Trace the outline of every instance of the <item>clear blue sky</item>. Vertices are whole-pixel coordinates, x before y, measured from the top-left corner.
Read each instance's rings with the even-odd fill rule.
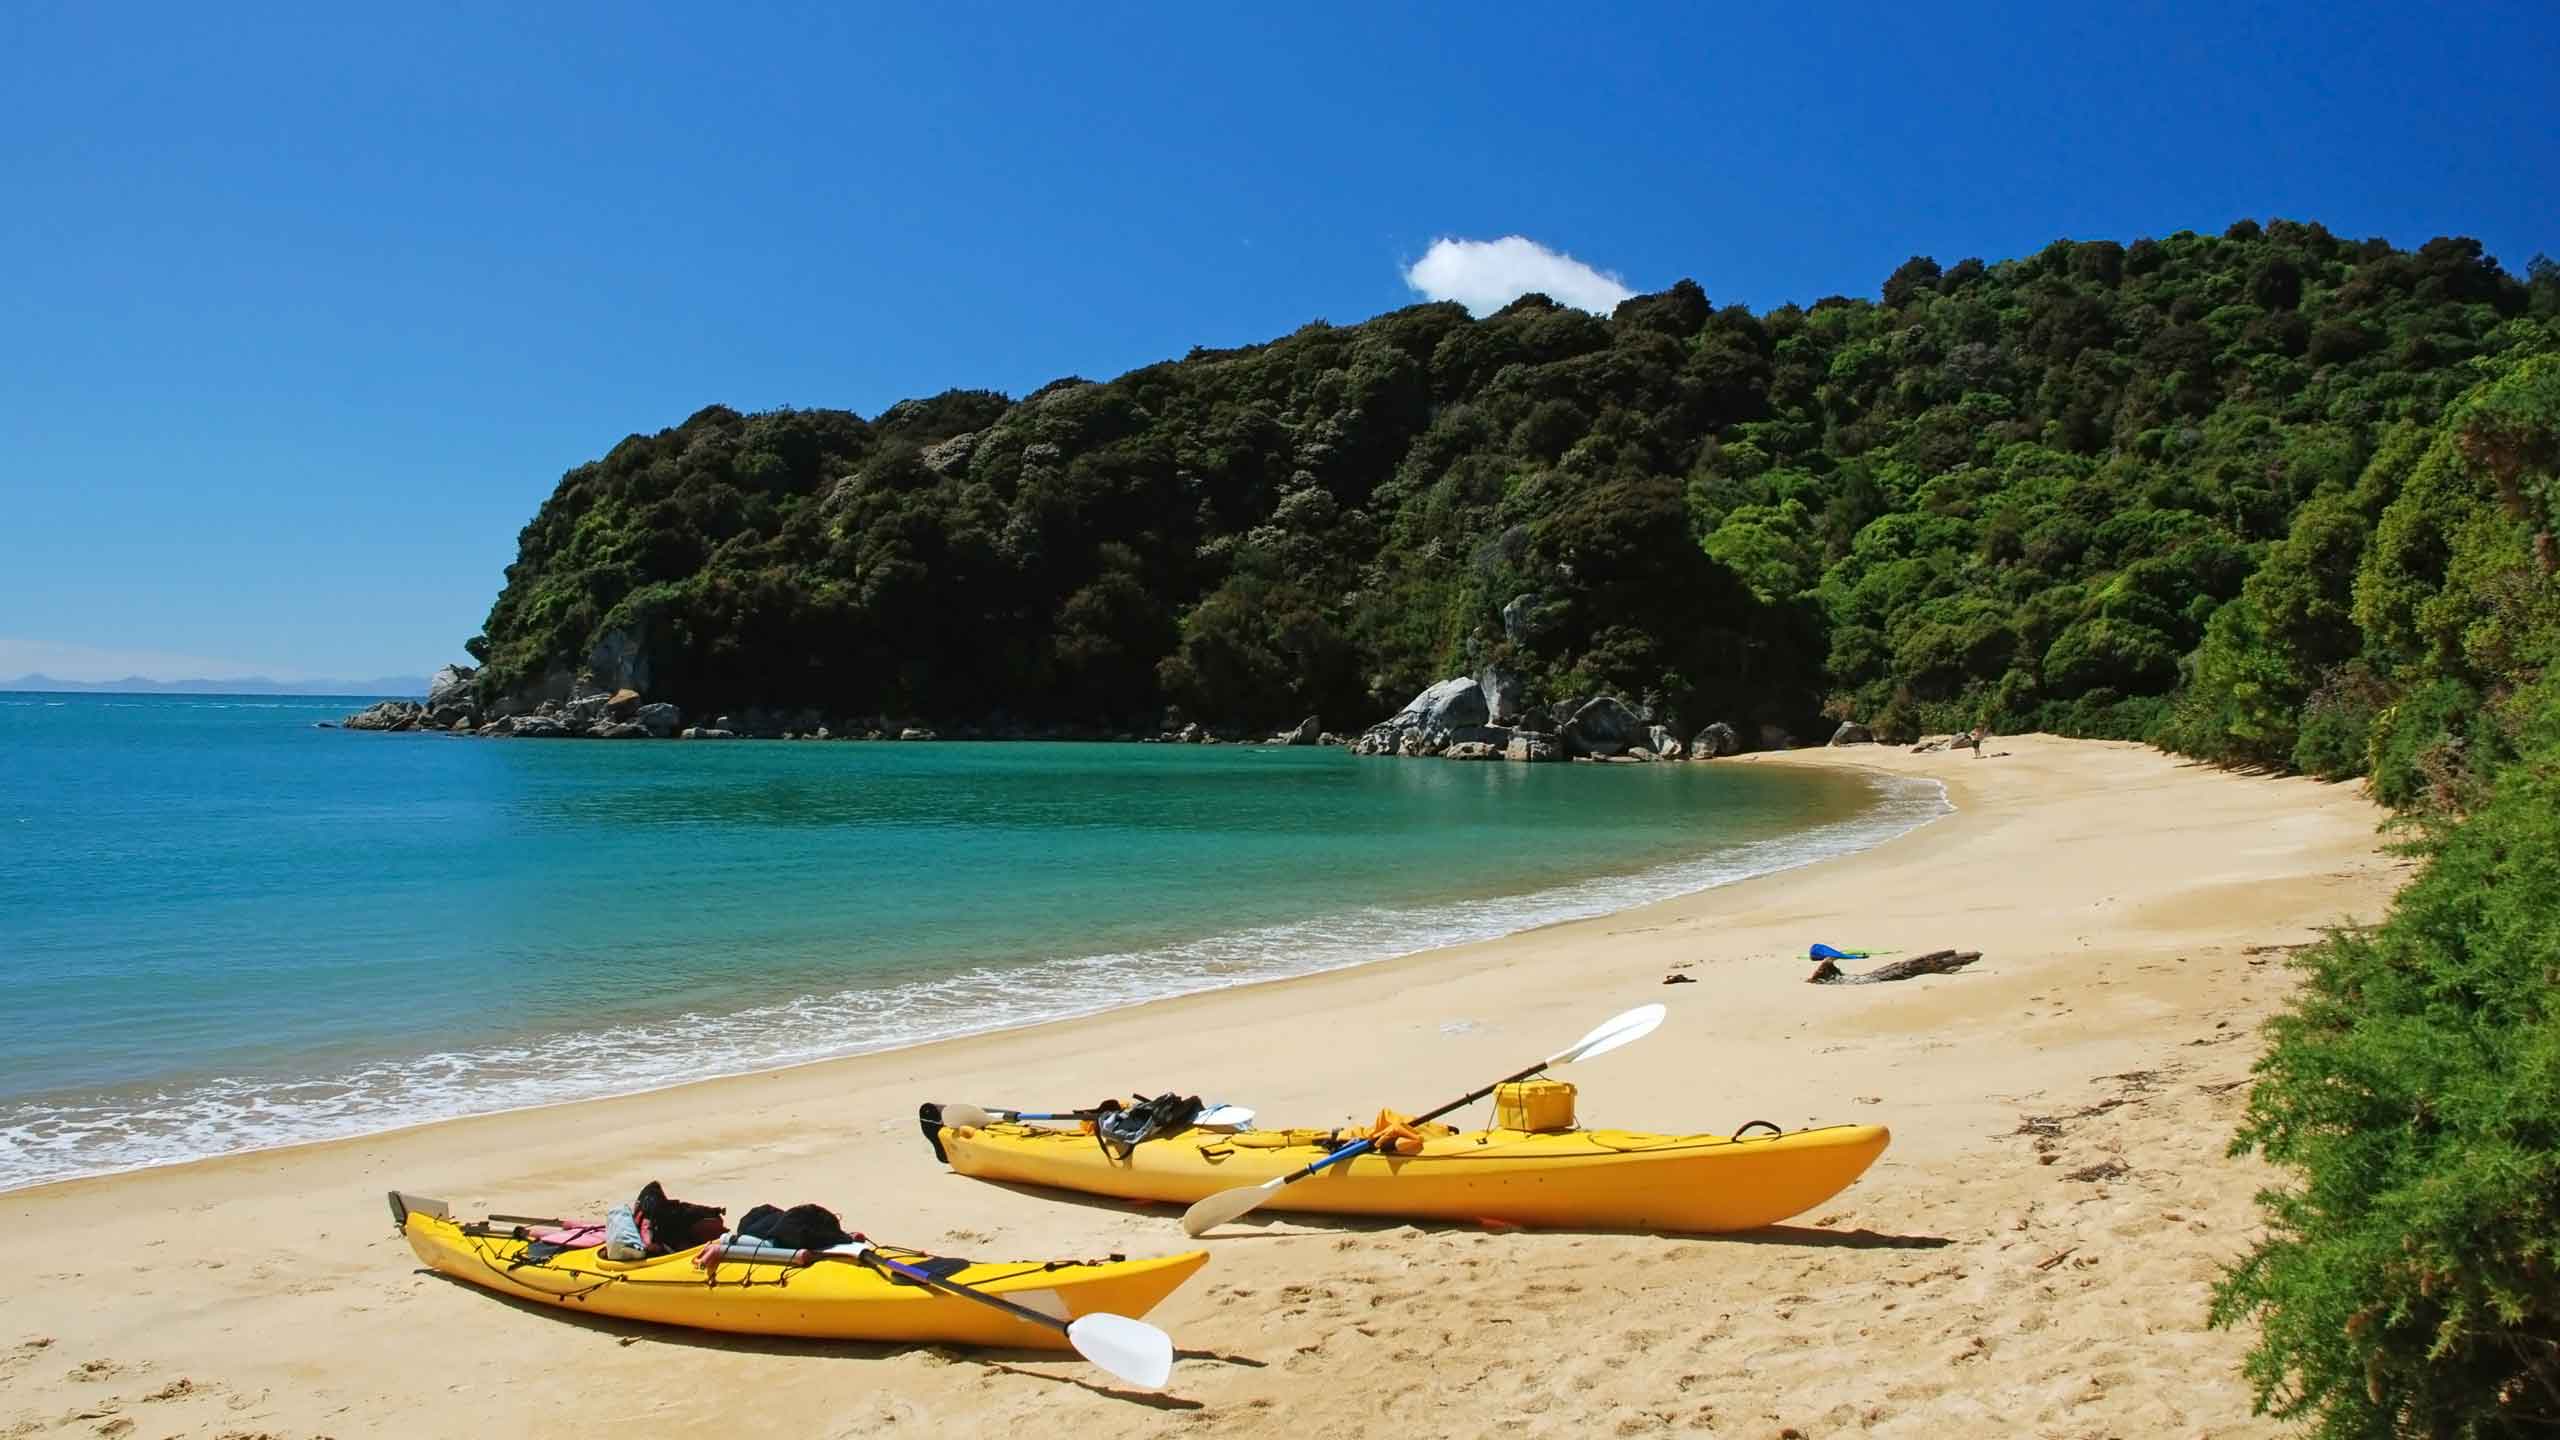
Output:
[[[1409,304],[1405,270],[1439,238],[1524,236],[1649,290],[1690,275],[1721,304],[1871,294],[1906,255],[2008,257],[2062,236],[2124,239],[2277,214],[2412,245],[2444,232],[2478,235],[2511,270],[2560,240],[2560,12],[2545,4],[2448,10],[2330,4],[2247,9],[1872,7],[1782,17],[1687,5],[1593,17],[1556,7],[937,7],[933,17],[754,8],[533,7],[338,7],[117,6],[18,0],[0,10],[0,677],[28,668],[366,676],[431,669],[478,629],[521,527],[564,469],[709,404],[880,407],[957,384],[1025,389]]]

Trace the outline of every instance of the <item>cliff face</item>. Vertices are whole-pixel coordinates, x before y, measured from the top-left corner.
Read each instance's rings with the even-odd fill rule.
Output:
[[[2239,224],[2224,236],[2056,244],[2019,261],[1905,264],[1872,301],[1837,299],[1755,315],[1684,283],[1597,317],[1529,297],[1482,321],[1440,304],[1141,369],[1107,383],[1061,380],[1022,400],[955,391],[883,412],[707,410],[570,472],[533,520],[481,638],[478,698],[492,709],[628,688],[703,713],[756,706],[976,724],[1155,730],[1167,706],[1222,725],[1360,724],[1451,673],[1507,676],[1524,707],[1609,692],[1686,727],[1713,720],[1815,733],[1818,712],[1855,713],[1886,736],[1974,724],[2140,734],[2158,724],[2185,657],[2310,496],[2352,483],[2391,424],[2432,420],[2472,379],[2466,360],[2512,348],[2560,283],[2520,284],[2461,240],[2404,252],[2288,222]]]

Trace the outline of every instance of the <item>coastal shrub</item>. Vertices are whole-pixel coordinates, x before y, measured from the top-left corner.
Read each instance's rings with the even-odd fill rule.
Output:
[[[2479,693],[2460,678],[2440,677],[2408,692],[2373,719],[2370,734],[2368,764],[2374,797],[2393,808],[2452,809],[2462,780],[2478,758],[2470,754],[2475,739],[2491,736]]]
[[[2548,1435],[2560,1426],[2560,746],[2505,770],[2487,803],[2448,833],[2378,930],[2338,935],[2300,957],[2306,986],[2294,1009],[2274,1022],[2235,1152],[2257,1151],[2289,1172],[2287,1181],[2261,1196],[2270,1234],[2215,1290],[2214,1324],[2256,1323],[2260,1335],[2245,1367],[2265,1410],[2306,1421],[2323,1440],[2369,1440],[2406,1435],[2489,1437]]]
[[[2344,780],[2363,773],[2370,747],[2373,711],[2365,686],[2352,677],[2343,676],[2332,681],[2306,703],[2290,758],[2293,769],[2329,780]]]

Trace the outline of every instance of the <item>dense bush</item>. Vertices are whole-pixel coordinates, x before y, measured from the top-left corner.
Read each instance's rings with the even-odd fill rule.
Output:
[[[2304,998],[2276,1023],[2241,1137],[2295,1177],[2265,1200],[2271,1234],[2218,1290],[2217,1321],[2257,1320],[2263,1331],[2248,1368],[2275,1413],[2316,1419],[2322,1437],[2546,1435],[2560,1425],[2560,747],[2546,747],[2503,773],[2487,803],[2451,831],[2383,926],[2369,935],[2340,935],[2308,953]]]
[[[2293,1010],[2274,1022],[2237,1149],[2255,1148],[2286,1169],[2286,1182],[2261,1197],[2271,1232],[2217,1289],[2215,1321],[2260,1326],[2248,1367],[2264,1407],[2313,1422],[2322,1437],[2544,1435],[2560,1427],[2560,726],[2560,584],[2552,558],[2550,497],[2560,453],[2560,357],[2520,352],[2481,364],[2482,380],[2425,437],[2395,436],[2352,489],[2304,508],[2286,547],[2213,622],[2176,730],[2254,756],[2294,717],[2293,762],[2326,775],[2369,770],[2375,795],[2420,817],[2428,862],[2378,929],[2340,935],[2307,953],[2305,986]],[[2324,660],[2344,655],[2295,712],[2289,700]],[[2338,625],[2342,564],[2355,562],[2349,627]],[[2289,631],[2260,612],[2299,616]]]
[[[2190,672],[2212,693],[2177,718],[2198,753],[2282,764],[2298,743],[2289,717],[2357,647],[2338,638],[2357,623],[2395,648],[2462,643],[2408,597],[2439,577],[2459,537],[2388,513],[2402,490],[2534,463],[2502,417],[2540,392],[2484,408],[2457,477],[2406,452],[2479,377],[2474,361],[2531,351],[2560,271],[2520,283],[2459,239],[2407,252],[2283,220],[2135,242],[2059,242],[2020,260],[1899,266],[1877,302],[1839,298],[1755,314],[1684,282],[1596,317],[1529,296],[1484,319],[1438,304],[1147,367],[1102,384],[1063,379],[1018,402],[980,390],[904,402],[868,421],[844,412],[706,410],[568,473],[532,521],[475,651],[491,697],[609,672],[698,710],[760,704],[964,722],[991,717],[1134,728],[1174,701],[1210,721],[1359,723],[1450,672],[1505,663],[1542,699],[1603,688],[1656,697],[1678,719],[1813,725],[1825,705],[1875,721],[1887,737],[1978,720],[2149,736]],[[2528,507],[2552,502],[2527,478],[2504,487]]]

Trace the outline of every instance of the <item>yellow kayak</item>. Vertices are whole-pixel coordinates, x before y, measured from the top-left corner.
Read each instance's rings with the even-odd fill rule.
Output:
[[[1279,1190],[1262,1208],[1468,1222],[1489,1220],[1533,1227],[1707,1233],[1746,1230],[1777,1223],[1829,1200],[1862,1175],[1889,1144],[1889,1130],[1876,1124],[1839,1126],[1744,1136],[1652,1134],[1619,1130],[1491,1130],[1431,1135],[1416,1155],[1362,1154]],[[1139,1143],[1123,1160],[1107,1156],[1091,1134],[1017,1123],[995,1123],[982,1128],[935,1127],[931,1132],[953,1170],[972,1177],[1186,1206],[1220,1190],[1269,1182],[1327,1155],[1315,1132],[1185,1130]]]
[[[1064,1335],[967,1300],[886,1277],[857,1260],[825,1259],[805,1267],[724,1260],[707,1273],[695,1265],[698,1247],[634,1262],[606,1261],[599,1249],[566,1250],[533,1264],[522,1261],[529,1242],[509,1235],[506,1227],[455,1223],[437,1202],[395,1194],[392,1207],[407,1240],[423,1263],[442,1273],[502,1294],[613,1317],[745,1334],[888,1342],[935,1342],[1005,1348],[1067,1349]],[[1170,1256],[1130,1260],[973,1262],[946,1277],[1065,1321],[1097,1313],[1141,1317],[1204,1265],[1208,1254],[1198,1250]],[[930,1257],[882,1245],[884,1256],[917,1266]]]

